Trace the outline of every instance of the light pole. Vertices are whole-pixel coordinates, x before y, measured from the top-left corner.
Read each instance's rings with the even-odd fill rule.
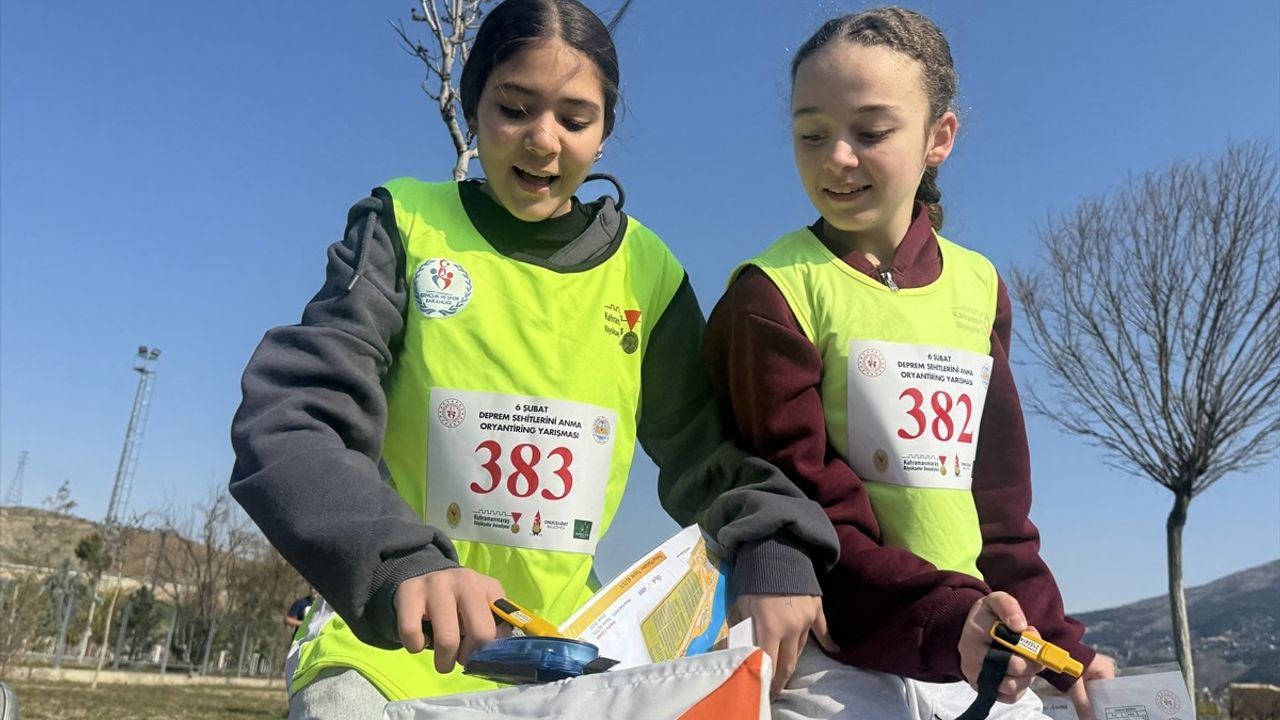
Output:
[[[138,347],[133,370],[139,373],[139,380],[108,507],[101,533],[108,562],[105,572],[113,567],[118,544],[120,520],[125,514],[140,452],[141,444],[149,412],[154,384],[155,372],[150,365],[160,357],[160,349],[143,345]],[[80,644],[79,655],[82,659],[86,653],[97,603],[97,591],[101,577],[96,577],[91,590],[90,607],[87,630]],[[103,635],[103,641],[99,655],[99,670],[109,641],[109,626],[119,585],[112,598]]]
[[[123,516],[128,502],[146,423],[154,384],[155,371],[149,365],[160,357],[161,351],[157,348],[139,345],[133,370],[140,374],[139,381],[108,508],[104,524],[110,532]]]

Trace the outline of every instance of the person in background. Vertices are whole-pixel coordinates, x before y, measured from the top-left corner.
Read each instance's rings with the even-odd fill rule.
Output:
[[[307,595],[299,598],[293,602],[283,620],[284,624],[289,630],[291,637],[301,625],[308,611],[315,600],[317,595],[316,591],[314,587],[309,587]]]

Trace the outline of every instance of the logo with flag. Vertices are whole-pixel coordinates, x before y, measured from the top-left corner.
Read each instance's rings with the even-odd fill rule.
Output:
[[[637,309],[629,309],[624,311],[625,320],[628,326],[628,330],[621,339],[620,345],[624,352],[630,354],[635,353],[639,346],[639,338],[635,330],[641,316],[641,311]]]

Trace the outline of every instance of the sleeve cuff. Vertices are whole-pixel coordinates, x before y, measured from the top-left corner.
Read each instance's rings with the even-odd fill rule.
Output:
[[[984,592],[971,588],[959,588],[950,593],[938,604],[924,626],[921,653],[924,660],[931,672],[964,680],[964,676],[960,666],[959,642],[968,614],[974,603],[984,596]]]
[[[800,595],[821,596],[822,592],[810,557],[803,549],[787,540],[776,538],[767,538],[739,544],[736,549],[729,584],[730,595],[735,598],[745,594]]]
[[[374,573],[373,584],[374,589],[365,607],[363,629],[357,623],[348,623],[359,639],[373,646],[385,649],[398,649],[402,646],[399,639],[397,619],[394,603],[395,592],[403,581],[439,570],[458,567],[456,560],[447,556],[433,545],[406,556],[385,561]]]

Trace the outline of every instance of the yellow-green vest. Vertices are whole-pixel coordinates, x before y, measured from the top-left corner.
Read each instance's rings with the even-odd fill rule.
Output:
[[[809,229],[786,234],[757,257],[743,264],[757,266],[775,283],[804,331],[823,357],[821,389],[828,441],[848,461],[850,457],[847,404],[850,342],[855,339],[959,349],[988,356],[998,288],[997,274],[988,259],[938,236],[943,268],[939,279],[924,287],[894,290],[856,270],[830,252]],[[885,544],[906,548],[938,567],[982,578],[975,563],[981,550],[980,527],[970,490],[912,487],[863,478]]]
[[[394,488],[421,517],[427,517],[426,499],[429,432],[429,396],[437,388],[551,398],[599,406],[617,412],[609,477],[593,479],[606,484],[602,522],[588,531],[604,536],[622,497],[634,451],[642,366],[650,331],[681,284],[685,272],[659,238],[633,218],[627,218],[624,237],[613,256],[587,269],[563,272],[511,259],[497,252],[473,226],[460,200],[458,184],[400,179],[387,183],[407,261],[405,282],[411,290],[403,344],[386,385],[388,417],[383,456]],[[431,652],[386,651],[365,645],[336,614],[302,645],[292,687],[297,690],[313,680],[320,670],[332,667],[357,669],[392,700],[488,689],[494,684],[463,675],[460,668],[445,676],[435,672]],[[455,540],[460,564],[502,581],[507,596],[553,623],[561,624],[597,590],[592,555]],[[441,259],[452,272],[454,295],[431,295],[414,276],[439,269]]]

